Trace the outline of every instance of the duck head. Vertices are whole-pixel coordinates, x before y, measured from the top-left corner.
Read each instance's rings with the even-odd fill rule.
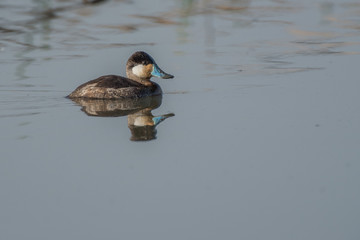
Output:
[[[152,57],[148,54],[144,52],[140,51],[138,51],[133,54],[128,60],[126,66],[126,71],[127,77],[138,82],[147,86],[151,86],[153,84],[150,80],[151,77],[159,77],[165,79],[173,78],[174,76],[166,73],[162,70],[161,70]]]

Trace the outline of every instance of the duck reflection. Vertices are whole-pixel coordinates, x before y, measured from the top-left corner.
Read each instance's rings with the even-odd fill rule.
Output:
[[[130,139],[132,141],[147,141],[156,139],[156,132],[157,134],[156,126],[169,117],[175,116],[173,113],[156,116],[152,115],[152,110],[158,108],[162,102],[162,95],[157,96],[153,96],[137,99],[96,99],[76,98],[71,100],[82,106],[81,110],[89,116],[110,117],[128,116],[128,126],[132,135]]]

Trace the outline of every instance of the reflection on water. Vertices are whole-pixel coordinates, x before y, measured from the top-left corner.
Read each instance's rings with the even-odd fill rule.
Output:
[[[204,15],[204,24],[205,38],[204,38],[206,46],[214,46],[217,34],[217,30],[215,26],[214,20],[216,15],[221,15],[227,16],[230,21],[233,21],[233,26],[242,26],[246,25],[242,19],[240,20],[229,15],[229,13],[233,13],[239,16],[244,12],[250,7],[251,0],[234,0],[212,1],[204,1],[186,0],[182,0],[180,7],[179,14],[180,23],[177,29],[178,35],[178,41],[181,43],[186,43],[191,41],[192,34],[190,34],[188,29],[191,25],[191,17],[197,15]]]
[[[82,106],[82,111],[86,113],[88,116],[111,117],[128,116],[128,126],[132,135],[130,140],[135,141],[146,141],[156,139],[156,126],[167,118],[175,116],[173,113],[156,116],[152,115],[152,111],[160,106],[162,102],[162,95],[154,96],[138,99],[118,99],[114,100],[102,99],[97,99],[75,98],[71,100]]]
[[[308,67],[298,63],[292,58],[306,54],[317,55],[331,54],[340,55],[354,55],[360,53],[352,48],[348,51],[340,47],[352,45],[360,45],[358,41],[347,39],[341,41],[337,39],[356,36],[359,32],[346,33],[337,30],[342,29],[358,30],[360,28],[356,17],[359,5],[354,3],[340,4],[333,2],[325,2],[317,5],[320,16],[319,23],[327,28],[322,29],[318,27],[313,29],[308,26],[301,26],[291,18],[286,19],[279,14],[292,14],[300,12],[305,9],[295,4],[281,1],[255,2],[248,0],[221,0],[205,1],[189,0],[177,1],[177,7],[154,12],[127,12],[121,9],[133,9],[128,6],[134,6],[138,3],[134,1],[119,1],[115,3],[111,1],[87,0],[73,2],[69,1],[56,1],[34,0],[29,3],[21,5],[5,4],[1,5],[3,9],[7,9],[15,15],[14,19],[4,16],[0,18],[0,47],[7,50],[16,47],[14,55],[18,65],[15,71],[18,79],[25,79],[30,77],[27,68],[37,62],[68,57],[70,59],[87,56],[88,52],[79,55],[79,51],[87,51],[91,49],[100,49],[139,46],[148,47],[158,45],[156,41],[148,41],[139,38],[135,41],[112,40],[112,34],[122,36],[129,34],[134,34],[155,26],[173,26],[177,33],[177,43],[184,44],[193,44],[198,36],[194,31],[194,27],[203,29],[201,44],[206,46],[205,53],[209,58],[215,59],[225,49],[220,49],[224,37],[237,39],[233,46],[238,55],[244,55],[253,49],[274,49],[274,52],[261,53],[254,64],[237,62],[232,68],[228,63],[223,64],[214,60],[208,60],[204,64],[210,71],[214,66],[219,67],[228,66],[219,74],[228,75],[239,74],[239,64],[242,64],[242,74],[265,74],[269,72],[277,74],[318,69],[320,66]],[[287,34],[296,39],[275,41],[278,44],[274,47],[274,41],[267,40],[267,36],[260,35],[254,40],[247,41],[246,31],[251,28],[255,29],[265,24],[287,29]],[[107,9],[103,6],[118,7],[120,12],[118,18],[102,18]],[[40,58],[36,55],[41,51],[55,50],[66,51],[59,53],[48,53],[46,57]],[[334,41],[343,43],[329,49],[324,45]],[[315,40],[324,44],[312,45],[307,44]],[[77,54],[69,54],[70,51],[78,51]],[[201,20],[197,27],[197,16]],[[284,58],[288,66],[282,65]],[[280,64],[273,67],[275,61]],[[105,4],[90,4],[101,2]],[[210,75],[217,76],[218,72]],[[337,14],[341,10],[343,15]],[[177,50],[180,54],[183,50]],[[272,63],[269,66],[269,58]]]
[[[17,76],[17,80],[22,80],[31,77],[26,74],[27,67],[31,65],[36,59],[32,57],[26,56],[36,49],[51,50],[50,42],[51,24],[51,19],[55,17],[50,10],[51,8],[49,1],[39,0],[33,0],[35,7],[34,7],[36,14],[36,19],[30,21],[25,24],[26,27],[32,29],[32,31],[26,31],[23,35],[23,40],[19,41],[12,39],[8,39],[9,42],[15,43],[23,47],[14,55],[20,61],[16,68],[15,75]],[[35,39],[40,32],[40,39],[45,43],[36,45]],[[35,30],[36,28],[35,24],[39,24],[39,29]]]
[[[153,116],[151,112],[154,109],[150,108],[145,108],[135,113],[131,114],[128,115],[128,126],[130,130],[132,135],[130,139],[130,140],[135,141],[145,141],[152,140],[156,138],[156,132],[157,134],[156,126],[161,122],[170,117],[175,116],[173,113],[166,114],[158,116]]]

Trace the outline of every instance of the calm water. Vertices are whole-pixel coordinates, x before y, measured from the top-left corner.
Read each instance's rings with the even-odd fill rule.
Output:
[[[98,4],[83,4],[79,1],[54,0],[20,1],[2,0],[0,4],[0,160],[0,240],[150,239],[207,239],[267,239],[282,240],[297,239],[360,240],[360,93],[359,65],[360,61],[360,5],[356,0],[330,1],[245,0],[181,1],[114,0]],[[148,99],[143,102],[74,102],[64,97],[80,84],[105,74],[125,75],[125,64],[128,57],[136,50],[143,50],[151,54],[163,70],[174,75],[175,79],[157,80],[164,92],[162,98]],[[169,117],[154,128],[139,128],[136,120],[148,121],[150,117],[165,114]]]

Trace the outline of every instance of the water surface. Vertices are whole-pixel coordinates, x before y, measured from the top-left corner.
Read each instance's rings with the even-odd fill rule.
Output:
[[[360,4],[353,0],[333,1],[225,1],[164,1],[106,1],[96,4],[84,4],[80,1],[6,1],[0,3],[0,124],[1,128],[0,183],[0,239],[30,239],[285,239],[359,239],[360,211],[359,165],[360,121],[358,68],[360,60]],[[170,80],[157,79],[164,92],[162,99],[140,104],[98,103],[76,103],[64,97],[84,82],[106,74],[124,75],[126,59],[137,50],[149,52],[163,70],[176,76]],[[134,127],[139,116],[146,123],[149,116],[172,116],[148,131],[150,137],[134,142]]]

